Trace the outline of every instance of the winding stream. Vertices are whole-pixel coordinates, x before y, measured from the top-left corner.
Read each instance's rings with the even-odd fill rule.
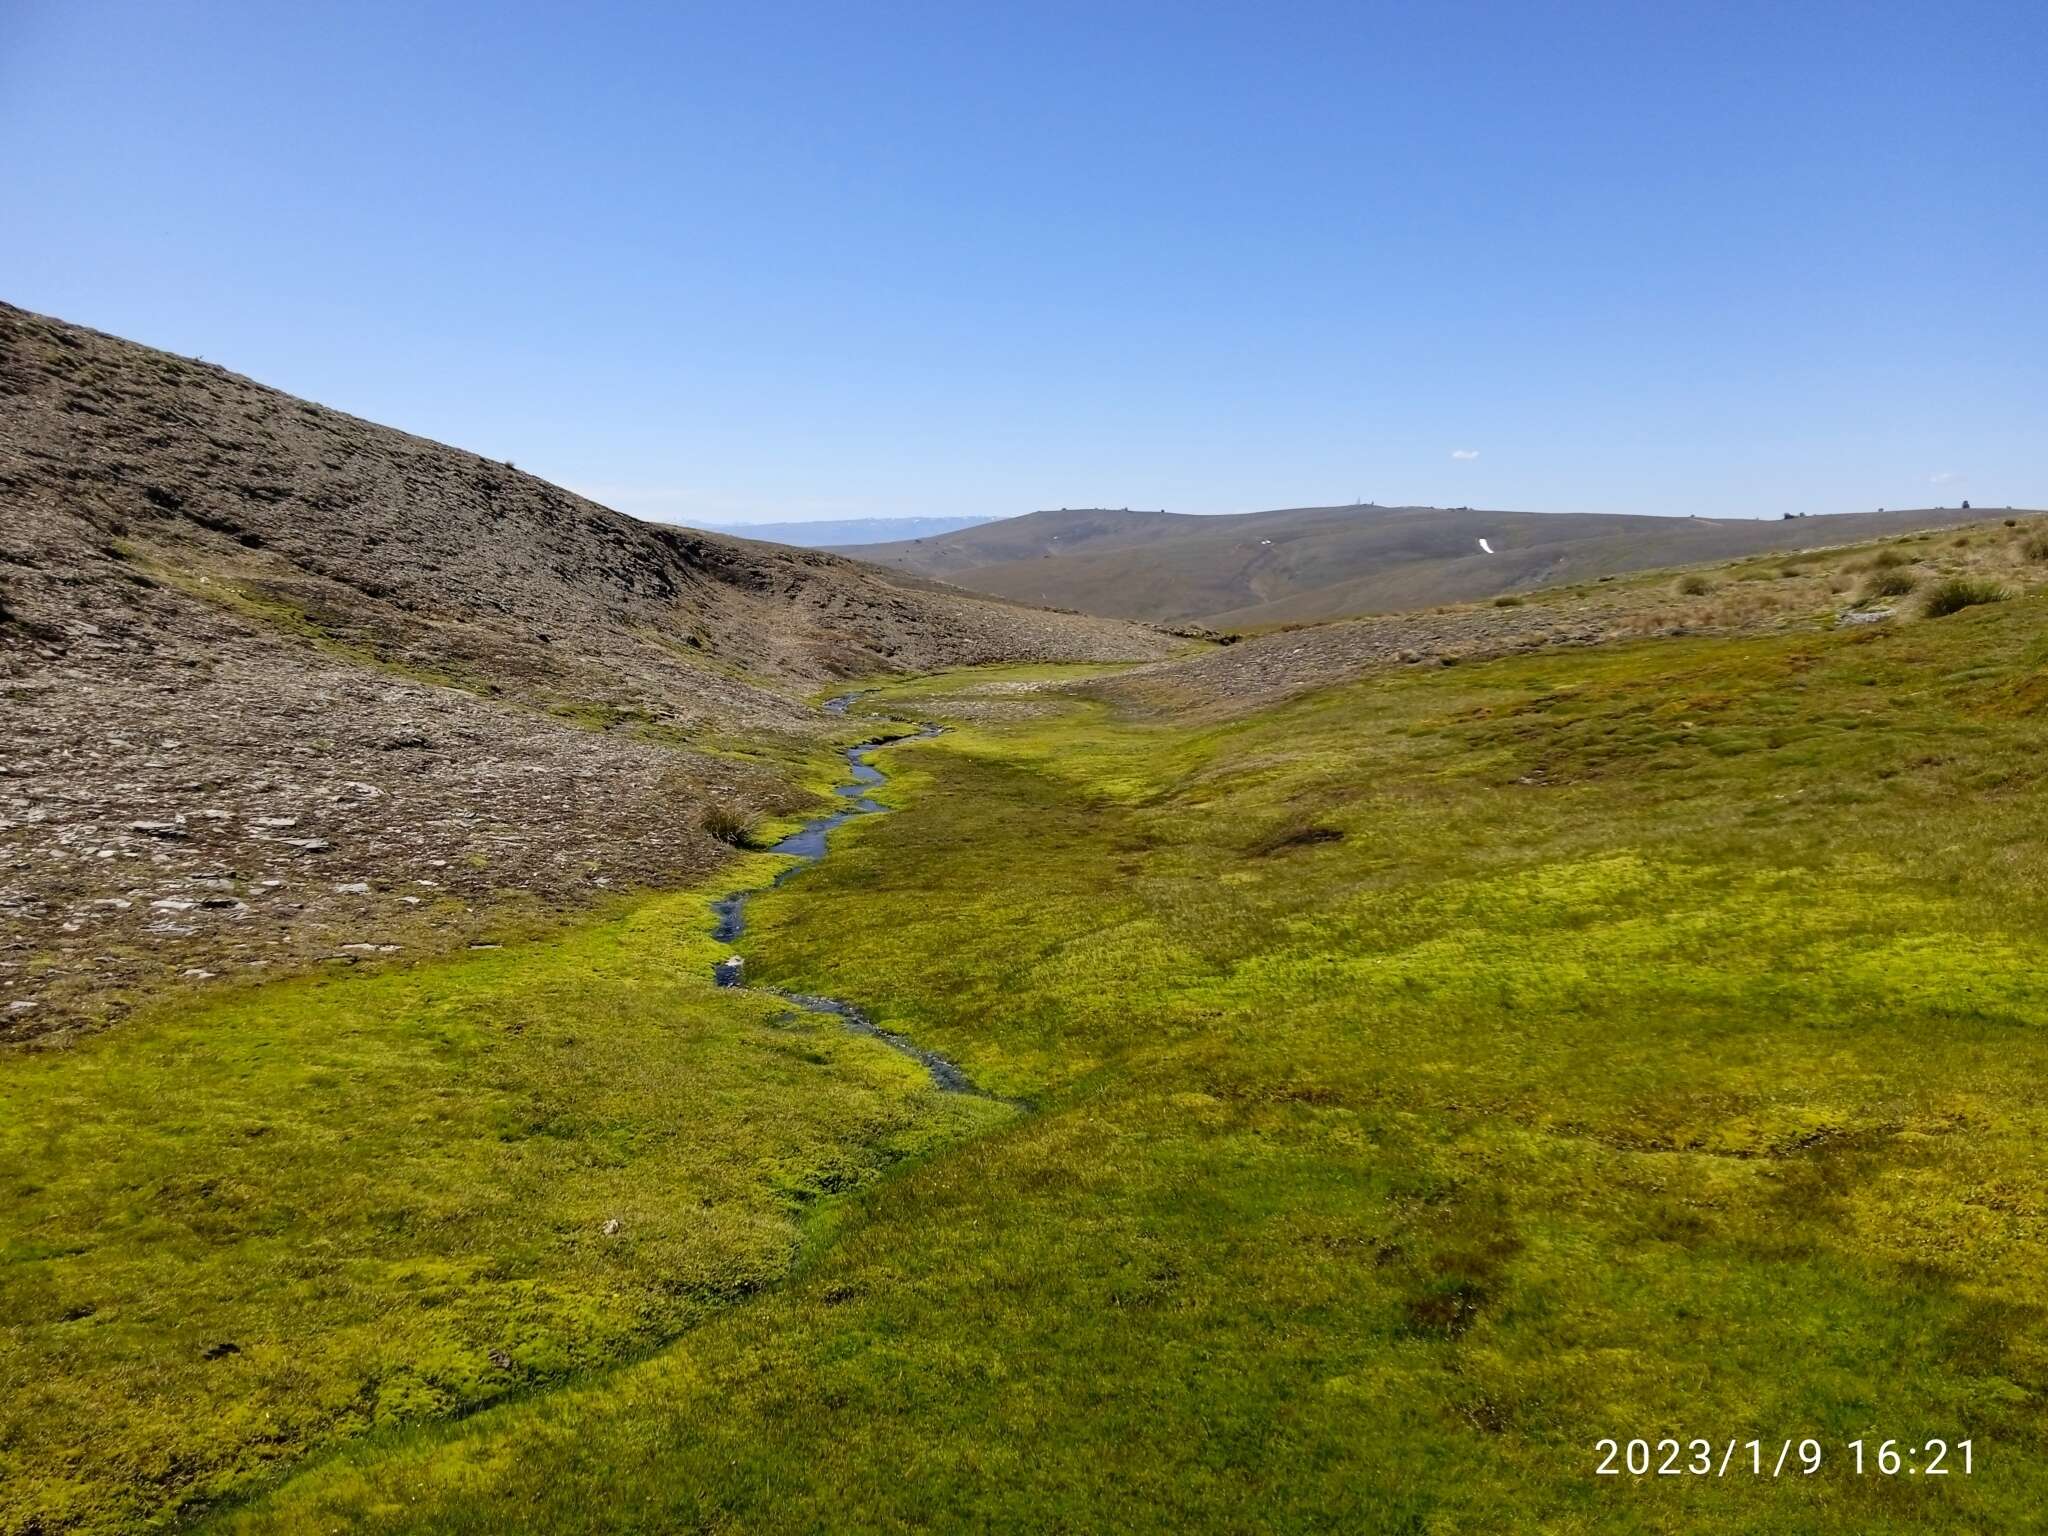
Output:
[[[885,780],[886,774],[869,759],[881,747],[904,741],[927,739],[940,733],[939,726],[926,724],[912,734],[861,742],[845,750],[851,781],[835,787],[834,794],[852,802],[845,809],[815,818],[765,851],[801,860],[780,871],[767,888],[772,889],[827,856],[830,834],[857,816],[884,813],[887,809],[868,797],[871,789]],[[919,1062],[939,1090],[987,1097],[958,1064],[896,1032],[883,1029],[857,1007],[842,999],[759,987],[807,1012],[836,1015],[849,1030],[873,1039]],[[745,907],[752,891],[738,891],[710,903],[717,920],[713,938],[730,945],[745,932]],[[732,954],[714,966],[714,980],[722,987],[743,986],[744,961]],[[841,716],[861,694],[852,693],[826,701],[825,712]]]

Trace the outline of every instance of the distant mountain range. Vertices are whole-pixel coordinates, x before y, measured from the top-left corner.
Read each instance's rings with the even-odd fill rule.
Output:
[[[1982,519],[1990,511],[1934,508],[1766,520],[1347,505],[1212,516],[1102,509],[1042,511],[919,540],[835,547],[839,553],[1023,602],[1156,623],[1196,621],[1222,628],[1244,628],[1422,608],[1626,572],[1859,541],[1891,533]]]
[[[823,549],[847,545],[911,541],[975,527],[993,520],[988,518],[966,517],[884,517],[876,518],[745,524],[701,524],[695,526],[738,537],[805,548]]]

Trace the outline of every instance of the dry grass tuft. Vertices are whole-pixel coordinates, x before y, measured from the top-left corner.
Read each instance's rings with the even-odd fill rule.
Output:
[[[746,808],[729,802],[714,802],[705,805],[699,812],[697,822],[699,829],[718,841],[732,847],[744,849],[753,846],[750,830],[753,818]]]

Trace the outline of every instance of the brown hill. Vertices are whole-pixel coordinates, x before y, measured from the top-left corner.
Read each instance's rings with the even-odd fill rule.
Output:
[[[1762,520],[1544,513],[1415,507],[1343,506],[1289,509],[1215,517],[1093,509],[1038,512],[930,539],[843,549],[859,558],[1023,601],[1136,620],[1242,628],[1416,609],[1629,572],[1839,544],[1982,517],[1983,511],[1932,509]]]
[[[327,957],[342,961],[486,935],[512,911],[553,911],[620,888],[701,874],[729,851],[702,827],[803,805],[798,784],[828,728],[811,701],[839,678],[1010,659],[1087,660],[1163,656],[1176,642],[1127,624],[1031,610],[824,554],[639,523],[515,469],[284,395],[221,369],[0,305],[0,944],[0,1038],[119,1008],[123,989],[182,968],[196,980]]]

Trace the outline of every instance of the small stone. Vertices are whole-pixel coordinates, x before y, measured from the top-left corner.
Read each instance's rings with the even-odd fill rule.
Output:
[[[365,882],[348,882],[334,885],[333,889],[336,894],[351,894],[362,895],[369,894],[370,890],[369,884]]]
[[[602,1227],[603,1234],[607,1236],[616,1236],[622,1229],[622,1224],[618,1218],[610,1218],[605,1221]]]
[[[142,834],[167,839],[182,839],[188,836],[186,829],[177,822],[145,821],[135,821],[130,823],[130,830]]]
[[[488,1352],[488,1359],[493,1366],[501,1370],[508,1370],[512,1368],[514,1362],[511,1356],[501,1349],[493,1349]]]
[[[322,838],[304,838],[300,839],[284,839],[284,843],[299,850],[303,854],[312,854],[330,851],[333,845],[330,841]]]

